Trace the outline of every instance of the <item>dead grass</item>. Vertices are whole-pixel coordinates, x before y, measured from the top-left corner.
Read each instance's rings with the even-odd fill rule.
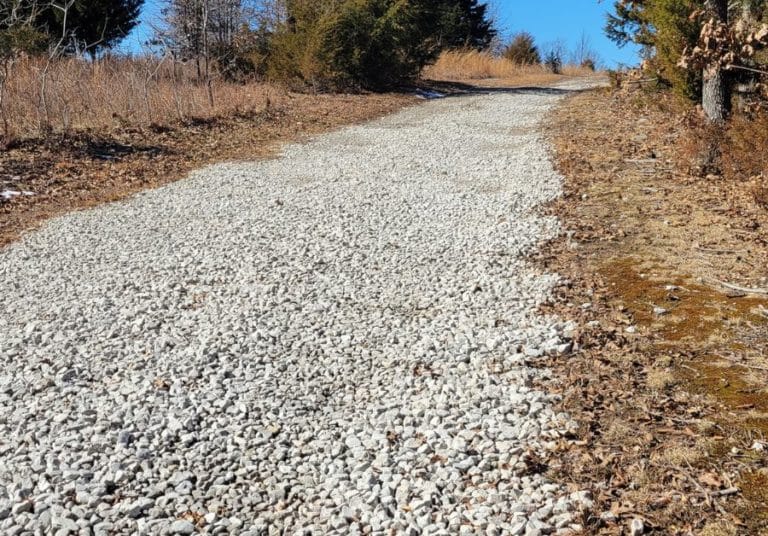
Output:
[[[571,66],[566,67],[562,75],[554,75],[545,67],[541,65],[517,65],[503,57],[493,55],[488,52],[469,51],[450,51],[442,53],[436,63],[426,68],[423,74],[425,78],[433,80],[458,81],[481,81],[485,80],[502,81],[504,85],[533,85],[548,84],[563,80],[569,77],[592,76],[596,74],[588,69]]]
[[[239,114],[250,114],[280,103],[287,93],[264,83],[239,84],[215,79],[209,84],[198,82],[193,67],[151,57],[102,59],[94,62],[77,58],[64,58],[48,63],[45,58],[22,57],[11,63],[5,85],[0,111],[5,138],[26,138],[51,133],[85,129],[101,131],[126,126],[172,125],[192,120],[205,120]]]
[[[669,370],[656,368],[652,368],[647,371],[647,385],[653,390],[661,392],[667,389],[675,384],[675,377]]]
[[[563,407],[584,424],[575,447],[561,458],[557,476],[572,484],[592,487],[600,513],[609,510],[618,516],[618,524],[595,516],[588,525],[590,533],[622,534],[633,517],[640,517],[658,534],[767,534],[763,475],[755,471],[766,464],[765,455],[751,449],[755,439],[768,437],[768,394],[764,379],[768,367],[767,298],[727,289],[720,281],[756,288],[768,286],[764,269],[768,261],[768,215],[750,193],[748,180],[726,180],[717,175],[701,178],[692,167],[677,165],[687,148],[682,137],[689,124],[662,92],[604,92],[582,94],[564,103],[552,116],[551,134],[560,170],[566,177],[566,197],[552,208],[569,231],[569,238],[553,243],[541,260],[544,267],[564,275],[570,283],[561,287],[559,299],[547,310],[576,321],[577,355],[548,363],[562,379]]]

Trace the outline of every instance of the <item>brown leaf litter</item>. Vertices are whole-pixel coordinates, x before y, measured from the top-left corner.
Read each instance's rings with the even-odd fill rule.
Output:
[[[584,514],[584,524],[590,534],[632,534],[632,528],[645,534],[768,535],[768,388],[768,296],[764,295],[768,262],[768,213],[749,192],[750,183],[692,176],[680,160],[685,127],[665,94],[606,90],[591,91],[567,100],[552,114],[548,128],[558,167],[565,177],[565,197],[550,208],[568,230],[562,238],[548,245],[539,258],[542,268],[562,274],[565,280],[546,310],[576,321],[573,355],[552,358],[545,364],[554,370],[562,406],[582,424],[579,433],[567,443],[552,465],[552,475],[578,489],[592,489],[596,508]]]

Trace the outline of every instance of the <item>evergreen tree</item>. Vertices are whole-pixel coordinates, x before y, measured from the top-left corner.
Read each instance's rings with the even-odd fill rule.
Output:
[[[53,44],[62,41],[70,52],[86,51],[94,56],[99,51],[113,47],[128,35],[138,23],[140,12],[145,0],[75,0],[67,10],[61,8],[67,4],[63,1],[55,3],[61,7],[49,6],[41,11],[37,25],[46,32]]]
[[[618,0],[615,4],[615,13],[608,16],[606,34],[620,45],[632,42],[646,46],[653,65],[661,79],[669,83],[679,94],[702,103],[708,118],[719,123],[726,115],[729,104],[731,66],[749,60],[750,55],[768,43],[764,33],[751,33],[748,28],[768,14],[768,0],[626,0]],[[721,29],[726,41],[722,42],[711,32],[717,32]]]
[[[701,72],[682,68],[678,64],[686,48],[694,46],[699,37],[700,25],[698,21],[689,17],[695,10],[703,8],[703,0],[620,0],[615,3],[615,13],[609,15],[605,30],[608,37],[621,46],[631,42],[644,47],[644,55],[648,58],[662,81],[668,83],[678,94],[690,99],[697,99],[701,91]]]
[[[536,47],[534,37],[529,33],[523,32],[514,36],[502,55],[517,65],[536,65],[541,63],[541,56],[537,46]]]
[[[493,24],[489,17],[487,4],[474,0],[439,0],[435,2],[423,2],[427,4],[433,4],[437,20],[437,25],[442,33],[441,47],[449,48],[471,48],[479,50],[487,48],[496,34]]]
[[[646,47],[653,47],[653,30],[646,10],[647,2],[640,0],[617,0],[614,4],[614,13],[607,14],[607,22],[605,28],[606,35],[621,47],[625,46],[631,42]]]
[[[495,34],[484,3],[471,0],[286,0],[286,21],[272,37],[268,72],[274,78],[301,80],[316,87],[337,86],[379,88],[393,85],[417,76],[425,65],[434,60],[443,49],[460,47],[483,48],[489,44]]]

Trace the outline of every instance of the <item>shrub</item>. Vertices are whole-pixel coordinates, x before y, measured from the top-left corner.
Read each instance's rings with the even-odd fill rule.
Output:
[[[512,62],[517,65],[536,65],[541,63],[541,57],[538,48],[532,35],[526,32],[522,32],[514,36],[509,44],[504,51],[503,55]]]
[[[550,52],[546,55],[544,63],[547,68],[554,74],[562,74],[562,58],[554,52]]]
[[[272,79],[303,82],[319,89],[363,88],[376,89],[388,87],[418,76],[423,67],[436,59],[442,49],[467,43],[478,46],[491,38],[494,32],[484,17],[485,7],[474,0],[413,0],[406,2],[399,0],[294,0],[288,3],[289,22],[279,29],[271,40],[268,73]]]

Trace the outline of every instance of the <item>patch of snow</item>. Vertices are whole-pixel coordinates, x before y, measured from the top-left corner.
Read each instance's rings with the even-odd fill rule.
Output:
[[[16,197],[21,196],[31,196],[36,195],[32,192],[28,191],[23,191],[5,190],[0,192],[0,197],[4,200],[10,200]]]
[[[446,94],[437,91],[429,90],[423,90],[419,89],[416,93],[418,97],[428,100],[444,98],[446,97]]]

